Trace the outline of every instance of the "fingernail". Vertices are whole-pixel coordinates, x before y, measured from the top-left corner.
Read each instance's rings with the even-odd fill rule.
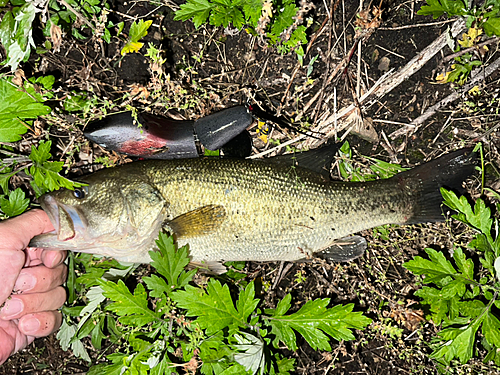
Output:
[[[24,291],[28,291],[34,288],[34,287],[36,283],[36,278],[32,275],[23,271],[21,271],[21,272],[17,279],[15,284],[14,289],[15,292]]]
[[[0,316],[3,318],[8,319],[18,314],[22,311],[24,307],[23,303],[20,299],[16,298],[11,298],[9,301],[8,299],[0,312]]]
[[[33,317],[29,318],[26,318],[21,320],[20,325],[21,330],[26,334],[29,334],[34,333],[38,331],[41,325],[39,320]]]

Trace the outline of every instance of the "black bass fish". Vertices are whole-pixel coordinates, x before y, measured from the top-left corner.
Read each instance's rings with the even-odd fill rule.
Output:
[[[473,172],[476,158],[470,149],[461,149],[388,179],[368,182],[344,182],[332,181],[315,172],[296,166],[266,161],[206,158],[175,160],[152,160],[132,163],[99,171],[81,179],[87,186],[73,190],[60,190],[41,196],[40,203],[52,221],[55,232],[34,237],[30,246],[54,249],[65,249],[114,257],[120,261],[145,263],[151,261],[148,252],[155,249],[155,240],[160,230],[166,230],[173,234],[180,246],[188,244],[192,262],[215,268],[215,262],[234,261],[293,261],[318,255],[337,261],[348,261],[360,256],[364,250],[363,242],[346,236],[367,229],[386,224],[409,224],[442,220],[440,187],[459,188],[465,178]]]

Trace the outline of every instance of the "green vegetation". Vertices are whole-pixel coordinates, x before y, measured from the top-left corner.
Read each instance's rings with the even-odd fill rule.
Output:
[[[464,49],[475,47],[480,50],[476,45],[480,40],[480,35],[484,33],[488,36],[500,36],[500,2],[497,0],[486,0],[480,6],[472,2],[465,2],[462,0],[427,0],[427,5],[425,5],[416,13],[420,15],[431,15],[435,19],[446,13],[447,17],[462,16],[466,18],[467,26],[469,30],[458,43],[455,47],[451,47],[457,53]],[[455,62],[452,66],[452,70],[444,75],[438,76],[438,80],[443,80],[447,82],[455,82],[462,86],[466,82],[473,68],[482,64],[473,53],[463,53],[458,55],[454,58]],[[484,45],[482,48],[487,49]]]
[[[467,245],[479,258],[480,264],[475,264],[468,252],[457,246],[453,250],[453,256],[451,261],[442,253],[431,249],[426,249],[429,259],[417,257],[403,265],[417,275],[423,276],[422,283],[427,285],[415,293],[429,309],[428,319],[432,319],[435,324],[443,328],[431,344],[433,352],[430,356],[444,365],[449,365],[455,357],[463,364],[471,360],[479,344],[489,352],[483,361],[493,361],[500,366],[500,322],[496,308],[500,307],[498,296],[500,289],[500,240],[498,236],[498,219],[492,217],[490,208],[486,206],[484,200],[478,199],[472,208],[465,197],[458,198],[455,193],[442,189],[445,205],[458,212],[452,216],[476,232],[475,238]]]
[[[222,1],[196,0],[189,0],[177,11],[174,19],[185,21],[191,19],[197,29],[208,21],[212,26],[222,26],[227,28],[231,25],[241,31],[245,26],[248,33],[262,37],[266,37],[271,45],[277,45],[281,53],[287,53],[294,50],[300,58],[304,55],[302,45],[307,43],[306,32],[306,26],[302,24],[301,17],[296,17],[304,11],[297,7],[294,0],[285,0],[279,3],[275,2],[258,0],[247,1],[233,0]]]
[[[185,271],[189,261],[187,248],[176,249],[172,238],[160,233],[158,244],[160,251],[150,253],[156,273],[143,277],[132,290],[120,279],[133,269],[120,266],[114,261],[94,263],[91,256],[81,255],[75,260],[76,264],[85,268],[86,272],[72,282],[68,282],[68,288],[75,288],[79,295],[86,294],[86,306],[73,306],[65,308],[66,320],[58,335],[64,348],[71,346],[75,353],[88,360],[88,356],[80,339],[90,334],[95,348],[101,348],[103,340],[107,337],[118,346],[107,358],[112,364],[101,364],[92,368],[88,374],[163,374],[165,370],[176,373],[177,369],[191,370],[200,366],[201,374],[287,374],[294,369],[294,359],[286,358],[276,350],[284,345],[290,350],[297,351],[297,334],[301,335],[314,350],[331,350],[330,337],[339,340],[354,340],[352,329],[364,329],[371,321],[359,312],[352,312],[354,304],[330,306],[330,298],[307,301],[300,309],[291,311],[292,296],[288,295],[278,303],[275,309],[262,309],[255,282],[235,281],[241,277],[218,279],[212,278],[203,285],[193,284],[193,277],[197,270]],[[119,281],[111,281],[119,275]]]

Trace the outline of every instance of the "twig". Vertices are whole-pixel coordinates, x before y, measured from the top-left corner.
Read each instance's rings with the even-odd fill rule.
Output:
[[[277,146],[260,153],[250,156],[246,159],[254,159],[259,158],[268,154],[272,153],[273,151],[277,151],[281,149],[282,148],[297,142],[307,137],[307,135],[306,134],[302,134],[297,137],[288,141]]]
[[[374,86],[358,100],[362,104],[371,99],[379,99],[391,91],[405,80],[416,72],[429,60],[443,48],[447,45],[447,33],[444,33],[412,59],[402,68],[395,73],[390,71],[380,78]],[[335,121],[334,118],[339,119],[349,114],[355,109],[355,105],[352,104],[336,114],[329,117],[321,124],[317,127],[320,129],[330,125]],[[453,24],[450,31],[452,37],[456,37],[465,27],[465,21],[462,19],[458,19]],[[334,131],[339,132],[349,125],[347,123],[342,125]],[[388,137],[392,138],[392,134]]]
[[[499,39],[497,36],[490,38],[472,47],[467,48],[453,54],[447,56],[443,58],[442,63],[443,64],[455,58],[456,57],[461,56],[469,52],[471,52],[475,51],[479,48],[499,41]]]
[[[452,20],[448,20],[436,22],[417,24],[411,25],[407,25],[395,27],[381,27],[378,29],[383,30],[399,30],[417,27],[422,27],[435,26],[444,24],[454,22],[457,20],[455,19],[450,19]]]
[[[377,44],[374,45],[377,47],[378,47],[383,50],[400,58],[404,60],[407,59],[403,56],[398,54],[383,47]]]
[[[500,65],[500,57],[486,68],[479,67],[481,68],[476,69],[477,74],[465,85],[459,90],[454,92],[439,102],[429,108],[420,116],[414,120],[407,126],[400,129],[390,134],[389,137],[394,140],[400,136],[414,134],[418,129],[426,120],[437,112],[441,108],[456,100],[464,93],[468,91],[478,83],[499,69]],[[485,73],[482,73],[483,69]]]

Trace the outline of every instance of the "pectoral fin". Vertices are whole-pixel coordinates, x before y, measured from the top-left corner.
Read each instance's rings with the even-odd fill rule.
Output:
[[[359,236],[350,236],[341,238],[335,241],[332,245],[325,249],[314,254],[321,258],[326,259],[337,262],[344,262],[351,261],[363,255],[363,254],[367,247],[367,242],[363,237]]]
[[[165,225],[170,228],[177,237],[193,237],[208,234],[218,229],[225,219],[226,217],[226,212],[223,206],[219,205],[208,205],[188,212],[175,218],[171,221],[165,222]]]

